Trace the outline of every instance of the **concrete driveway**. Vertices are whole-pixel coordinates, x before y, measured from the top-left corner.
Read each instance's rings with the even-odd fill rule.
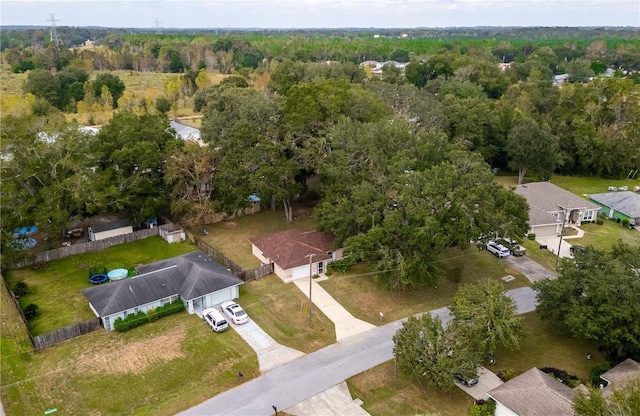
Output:
[[[551,279],[557,278],[558,274],[542,266],[524,255],[519,257],[509,256],[503,260],[505,263],[514,268],[527,277],[532,282],[548,278]]]
[[[503,384],[503,382],[496,374],[484,367],[480,367],[478,371],[478,383],[473,386],[466,386],[456,381],[455,385],[477,400],[487,400],[489,397],[487,392]]]
[[[235,331],[255,350],[258,358],[260,370],[264,372],[270,370],[304,355],[303,352],[284,346],[278,343],[255,323],[251,318],[249,321],[242,325],[230,324]]]
[[[558,246],[560,249],[559,253],[561,258],[571,258],[573,257],[570,251],[570,247],[573,245],[571,241],[573,239],[578,239],[584,237],[584,231],[576,226],[569,226],[564,229],[570,228],[574,229],[578,233],[574,235],[564,236],[562,239],[562,243],[560,243],[560,236],[554,236],[536,237],[536,242],[542,245],[546,245],[548,250],[554,254],[558,254]]]

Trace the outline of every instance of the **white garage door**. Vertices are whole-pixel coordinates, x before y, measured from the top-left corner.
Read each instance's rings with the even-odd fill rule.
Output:
[[[553,225],[550,225],[546,226],[542,226],[534,227],[533,230],[537,237],[546,236],[555,236],[557,233],[557,226]]]

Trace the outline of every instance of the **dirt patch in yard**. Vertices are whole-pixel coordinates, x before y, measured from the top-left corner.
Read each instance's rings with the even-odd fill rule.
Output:
[[[186,331],[182,328],[171,333],[132,343],[116,342],[93,351],[75,359],[81,372],[117,374],[141,374],[159,362],[165,362],[185,356],[181,348],[182,342],[186,335]]]
[[[233,228],[237,227],[238,223],[237,222],[229,221],[227,222],[225,222],[224,225],[225,228]]]

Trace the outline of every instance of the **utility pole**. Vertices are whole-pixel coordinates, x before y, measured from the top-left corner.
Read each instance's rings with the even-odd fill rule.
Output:
[[[308,310],[309,323],[311,326],[311,321],[312,301],[312,261],[313,257],[317,254],[310,254],[308,255],[309,259],[309,312]]]
[[[565,224],[566,222],[566,217],[567,209],[564,207],[560,206],[563,210],[563,214],[561,228],[560,236],[557,254],[556,264],[555,267],[557,271],[558,267],[560,256],[560,251],[562,243]]]

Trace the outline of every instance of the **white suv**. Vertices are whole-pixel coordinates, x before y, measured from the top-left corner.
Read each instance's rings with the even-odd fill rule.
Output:
[[[499,258],[509,257],[510,253],[509,249],[504,246],[493,241],[489,241],[486,246],[488,251],[493,254]]]

